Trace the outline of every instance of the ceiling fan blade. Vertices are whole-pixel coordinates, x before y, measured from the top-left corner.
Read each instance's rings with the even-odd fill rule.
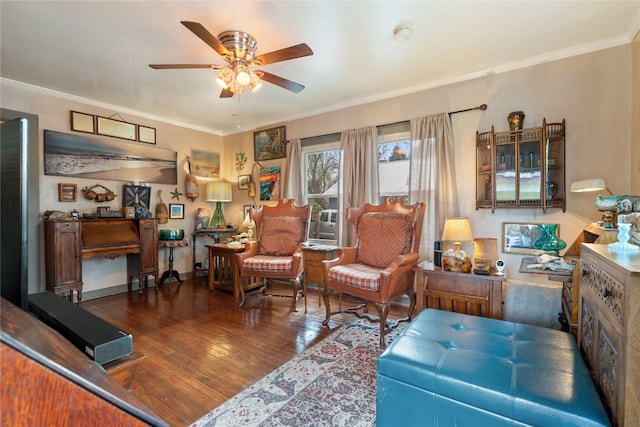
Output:
[[[222,89],[221,93],[220,94],[220,98],[229,98],[233,97],[234,94],[228,89]]]
[[[149,64],[149,67],[156,69],[179,69],[200,68],[212,68],[216,69],[217,66],[210,64]]]
[[[313,55],[313,52],[307,44],[303,43],[297,45],[286,48],[268,53],[257,56],[256,59],[260,61],[264,65],[278,62],[297,58],[306,56]]]
[[[222,45],[218,39],[214,36],[203,26],[200,23],[188,21],[181,21],[181,23],[212,48],[222,56],[229,55],[229,51]]]
[[[261,80],[266,81],[273,84],[296,93],[298,93],[303,90],[305,86],[264,71],[262,71],[262,75]]]

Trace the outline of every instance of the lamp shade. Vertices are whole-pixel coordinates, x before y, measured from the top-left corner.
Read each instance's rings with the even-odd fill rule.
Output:
[[[449,241],[454,241],[459,244],[462,241],[469,241],[473,240],[473,237],[470,222],[468,218],[448,218],[445,222],[442,240]]]
[[[573,192],[589,192],[605,190],[610,194],[614,194],[607,188],[605,181],[602,179],[596,178],[598,179],[589,179],[575,182],[571,184],[570,191]]]
[[[215,182],[209,182],[206,187],[205,196],[205,201],[224,202],[232,202],[232,191],[231,184],[227,182],[221,181]]]

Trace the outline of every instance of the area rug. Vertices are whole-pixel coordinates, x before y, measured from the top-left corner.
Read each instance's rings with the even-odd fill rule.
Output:
[[[234,426],[331,426],[366,427],[375,425],[375,419],[377,358],[382,352],[379,347],[379,326],[363,320],[356,320],[351,324],[345,325],[303,353],[295,357],[194,423],[191,427]],[[401,323],[386,338],[388,344],[393,341],[407,324]]]

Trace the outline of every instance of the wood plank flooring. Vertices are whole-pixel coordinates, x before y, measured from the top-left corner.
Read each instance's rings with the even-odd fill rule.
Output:
[[[157,293],[153,288],[143,290],[141,295],[135,292],[84,301],[82,307],[112,324],[133,335],[134,350],[143,352],[147,357],[139,366],[130,391],[172,426],[187,426],[293,357],[321,340],[343,324],[355,320],[353,315],[342,314],[332,316],[329,327],[321,325],[325,315],[324,305],[318,306],[318,291],[309,288],[308,313],[304,314],[304,304],[301,298],[298,303],[299,312],[291,312],[291,298],[265,297],[258,292],[250,293],[242,308],[238,308],[232,295],[222,290],[209,291],[206,276],[185,280],[179,285],[173,281],[171,288],[164,284]],[[391,308],[391,318],[404,315],[406,308],[399,306]],[[285,293],[291,292],[289,287],[282,287]]]

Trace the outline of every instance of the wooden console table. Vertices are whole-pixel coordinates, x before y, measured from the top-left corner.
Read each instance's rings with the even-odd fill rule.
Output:
[[[445,271],[438,267],[431,270],[419,267],[415,269],[416,275],[416,311],[418,312],[424,308],[431,308],[498,319],[502,319],[502,286],[505,276],[496,276],[493,270],[490,275],[482,275]]]
[[[203,270],[202,263],[198,262],[196,256],[196,242],[198,237],[203,237],[207,236],[212,237],[215,243],[220,243],[221,236],[237,233],[239,227],[234,227],[230,228],[224,227],[226,228],[210,228],[194,230],[192,234],[192,264],[194,277],[197,270]]]

